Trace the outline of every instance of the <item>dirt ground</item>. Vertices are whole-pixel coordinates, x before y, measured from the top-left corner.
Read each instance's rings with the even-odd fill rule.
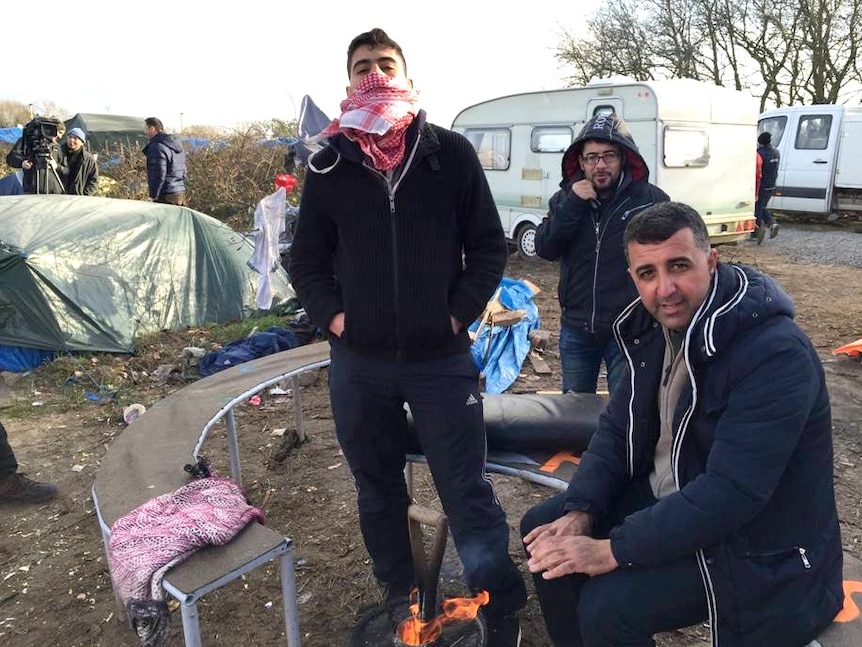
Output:
[[[161,334],[133,357],[105,356],[79,367],[68,358],[23,376],[6,375],[5,409],[0,411],[23,469],[33,477],[57,481],[61,493],[55,501],[36,507],[6,505],[0,511],[0,644],[21,647],[49,645],[131,647],[139,643],[117,616],[90,492],[100,460],[123,427],[122,406],[138,400],[147,407],[195,377],[194,369],[182,368],[181,348],[207,344],[202,331]],[[301,630],[304,647],[347,645],[353,625],[380,599],[357,525],[354,494],[349,473],[335,439],[323,373],[306,382],[301,396],[308,421],[308,442],[288,451],[272,430],[292,426],[293,415],[286,397],[263,392],[261,404],[241,406],[237,413],[245,484],[254,503],[265,510],[270,525],[295,540]],[[774,276],[795,299],[800,324],[811,336],[824,362],[833,404],[836,487],[845,551],[862,558],[862,447],[860,443],[862,363],[830,351],[862,336],[862,269],[798,264],[781,255],[774,245],[721,247],[722,259],[749,263]],[[212,645],[284,645],[284,634],[277,569],[269,565],[204,598],[200,608],[204,643]],[[555,295],[557,264],[512,258],[506,276],[528,279],[543,290],[536,298],[543,329],[553,333],[545,358],[553,372],[548,376],[538,376],[528,362],[510,392],[531,392],[559,388],[559,361],[556,349],[559,320]],[[513,477],[493,476],[512,528],[510,551],[530,584],[516,530],[521,514],[553,492]],[[549,645],[534,596],[521,616],[525,647]],[[696,627],[659,637],[662,647],[705,645],[706,628]],[[450,548],[443,566],[442,594],[457,594],[458,564]],[[436,505],[427,470],[416,467],[417,499],[428,506]],[[182,645],[181,620],[174,612],[170,644]]]

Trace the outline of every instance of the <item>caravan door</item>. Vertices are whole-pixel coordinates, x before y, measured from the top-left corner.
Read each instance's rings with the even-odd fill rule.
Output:
[[[773,133],[773,145],[778,149],[781,156],[776,191],[769,205],[771,209],[828,213],[831,208],[833,179],[835,172],[839,136],[843,106],[818,105],[793,109],[783,114],[761,118],[759,131],[768,130]],[[780,140],[776,144],[776,132],[781,129]]]

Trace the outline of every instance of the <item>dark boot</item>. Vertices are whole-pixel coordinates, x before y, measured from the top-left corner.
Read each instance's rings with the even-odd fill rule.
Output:
[[[28,478],[22,473],[15,472],[5,477],[0,478],[0,503],[41,503],[56,497],[57,488],[54,484],[35,481]]]

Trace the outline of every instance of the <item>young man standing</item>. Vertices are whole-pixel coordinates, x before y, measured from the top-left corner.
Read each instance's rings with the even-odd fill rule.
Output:
[[[625,242],[631,275],[641,296],[624,310],[613,326],[632,375],[612,397],[567,492],[529,510],[521,524],[537,592],[548,631],[556,647],[654,645],[652,635],[709,620],[714,646],[804,646],[818,636],[842,608],[842,548],[834,492],[830,403],[821,362],[810,341],[794,321],[792,300],[772,279],[748,267],[719,264],[702,218],[688,205],[666,201],[642,212],[627,225]]]
[[[758,136],[758,143],[757,154],[760,159],[761,177],[755,207],[756,228],[754,236],[758,245],[762,244],[768,230],[770,239],[777,236],[780,227],[767,207],[776,187],[780,156],[779,152],[771,145],[771,132],[765,131]]]
[[[150,139],[142,151],[147,158],[147,173],[149,194],[151,199],[156,202],[170,204],[178,206],[187,206],[186,191],[186,172],[185,153],[181,144],[175,136],[165,133],[161,120],[151,117],[145,120],[146,133]]]
[[[625,377],[625,364],[611,330],[614,319],[637,294],[627,271],[622,241],[625,224],[638,212],[657,202],[669,200],[664,192],[648,182],[649,170],[622,118],[612,113],[598,115],[587,122],[563,157],[561,189],[549,199],[549,213],[536,231],[536,250],[543,259],[560,261],[558,296],[561,307],[560,353],[563,391],[595,393],[602,360],[606,364],[608,388],[612,395]]]
[[[517,611],[526,603],[525,583],[508,553],[508,524],[485,471],[486,438],[477,369],[471,358],[467,326],[481,313],[503,275],[507,256],[506,242],[492,197],[474,149],[464,137],[427,122],[406,72],[405,58],[399,45],[379,28],[356,36],[346,53],[349,84],[341,115],[316,138],[328,138],[328,146],[309,159],[297,228],[291,249],[290,274],[299,299],[313,321],[328,331],[331,348],[330,395],[337,435],[356,482],[361,531],[377,577],[391,599],[405,596],[416,582],[406,519],[409,499],[403,473],[407,448],[407,406],[434,479],[471,591],[488,590],[491,602],[483,610],[488,626],[490,647],[517,645],[520,639]]]

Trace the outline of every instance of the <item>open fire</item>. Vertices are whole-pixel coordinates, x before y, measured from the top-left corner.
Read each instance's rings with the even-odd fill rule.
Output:
[[[476,618],[480,607],[486,605],[490,599],[487,591],[481,591],[476,596],[460,598],[449,598],[442,601],[442,613],[427,621],[422,619],[420,613],[420,606],[418,602],[418,593],[415,588],[411,593],[410,616],[403,620],[398,627],[397,636],[403,645],[420,646],[434,642],[442,634],[444,625],[460,621],[470,621]]]

